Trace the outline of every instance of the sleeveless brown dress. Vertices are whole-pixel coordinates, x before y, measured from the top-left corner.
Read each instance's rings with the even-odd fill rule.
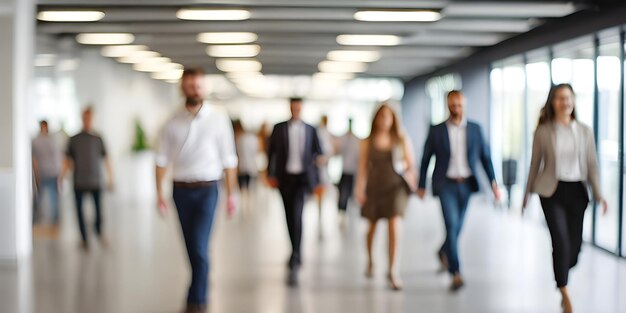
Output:
[[[381,218],[391,218],[397,216],[403,216],[405,211],[410,190],[404,180],[394,169],[392,151],[377,150],[371,142],[368,153],[367,181],[365,193],[366,193],[366,200],[363,206],[361,215],[371,221],[376,221]]]

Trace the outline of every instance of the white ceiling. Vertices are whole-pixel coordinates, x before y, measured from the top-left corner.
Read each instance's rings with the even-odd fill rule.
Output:
[[[206,44],[196,42],[196,35],[201,32],[214,31],[249,31],[259,34],[257,42],[262,48],[257,59],[263,64],[263,74],[299,75],[316,73],[318,62],[325,60],[328,51],[340,49],[354,49],[377,50],[381,52],[381,59],[371,64],[363,76],[397,77],[405,79],[434,70],[467,56],[477,49],[493,45],[518,34],[528,31],[549,19],[565,16],[585,8],[584,5],[558,1],[515,2],[435,1],[390,0],[377,1],[357,0],[162,0],[82,0],[38,0],[39,10],[48,9],[90,8],[102,10],[106,13],[105,19],[92,23],[64,23],[38,22],[38,33],[51,36],[73,36],[80,32],[130,32],[136,35],[135,43],[145,45],[178,63],[188,66],[200,66],[210,73],[219,73],[215,66],[215,60],[205,53]],[[424,8],[441,10],[443,18],[436,22],[428,23],[386,22],[362,22],[354,20],[352,16],[357,10],[367,8],[385,9],[400,8]],[[182,21],[177,19],[175,13],[181,7],[228,7],[249,9],[252,17],[247,21],[226,22]],[[347,34],[388,34],[402,36],[402,45],[390,47],[348,47],[337,44],[336,35]]]

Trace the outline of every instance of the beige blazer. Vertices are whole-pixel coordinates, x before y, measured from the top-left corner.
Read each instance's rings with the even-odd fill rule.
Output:
[[[526,189],[526,194],[536,193],[543,197],[549,197],[553,195],[557,188],[558,182],[555,152],[556,146],[556,131],[554,123],[545,123],[537,127],[534,136],[531,161]],[[594,136],[590,128],[580,123],[574,121],[575,131],[581,169],[581,173],[586,179],[585,184],[591,187],[594,199],[599,201],[602,197],[600,185]]]

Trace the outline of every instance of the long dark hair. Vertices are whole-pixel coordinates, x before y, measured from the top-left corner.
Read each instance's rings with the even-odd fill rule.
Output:
[[[393,120],[390,132],[391,137],[394,143],[399,143],[403,138],[402,128],[398,117],[395,111],[387,103],[383,103],[380,107],[375,114],[372,123],[371,132],[369,138],[372,138],[381,131],[378,126],[377,120],[382,116],[384,110],[388,110],[392,115]]]
[[[573,96],[575,96],[572,86],[569,84],[565,83],[563,84],[559,84],[552,87],[549,92],[547,100],[544,106],[541,110],[538,124],[541,125],[553,121],[555,117],[555,111],[553,105],[554,100],[556,96],[556,92],[561,89],[565,88],[570,90]],[[571,118],[576,121],[576,112],[575,105],[571,114]]]

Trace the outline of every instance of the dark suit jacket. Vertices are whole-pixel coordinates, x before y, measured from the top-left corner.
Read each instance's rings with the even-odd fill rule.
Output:
[[[285,183],[288,175],[286,168],[289,152],[289,130],[288,121],[277,124],[274,128],[269,141],[268,150],[268,173],[269,177],[273,177],[278,180],[279,186]],[[308,187],[312,189],[319,184],[319,170],[315,162],[316,158],[323,153],[322,152],[316,129],[310,125],[304,123],[305,127],[305,144],[303,156],[303,173],[306,177]]]
[[[434,171],[432,179],[433,194],[438,195],[441,189],[447,181],[447,172],[450,162],[451,154],[448,130],[445,122],[431,127],[424,148],[420,171],[419,184],[419,188],[425,188],[426,184],[426,174],[432,155],[436,158]],[[493,166],[491,160],[489,148],[483,138],[480,126],[478,124],[468,121],[466,130],[467,142],[467,159],[472,175],[469,179],[469,183],[473,193],[479,190],[479,185],[476,176],[476,165],[479,160],[488,177],[491,182],[495,181],[495,176]]]

